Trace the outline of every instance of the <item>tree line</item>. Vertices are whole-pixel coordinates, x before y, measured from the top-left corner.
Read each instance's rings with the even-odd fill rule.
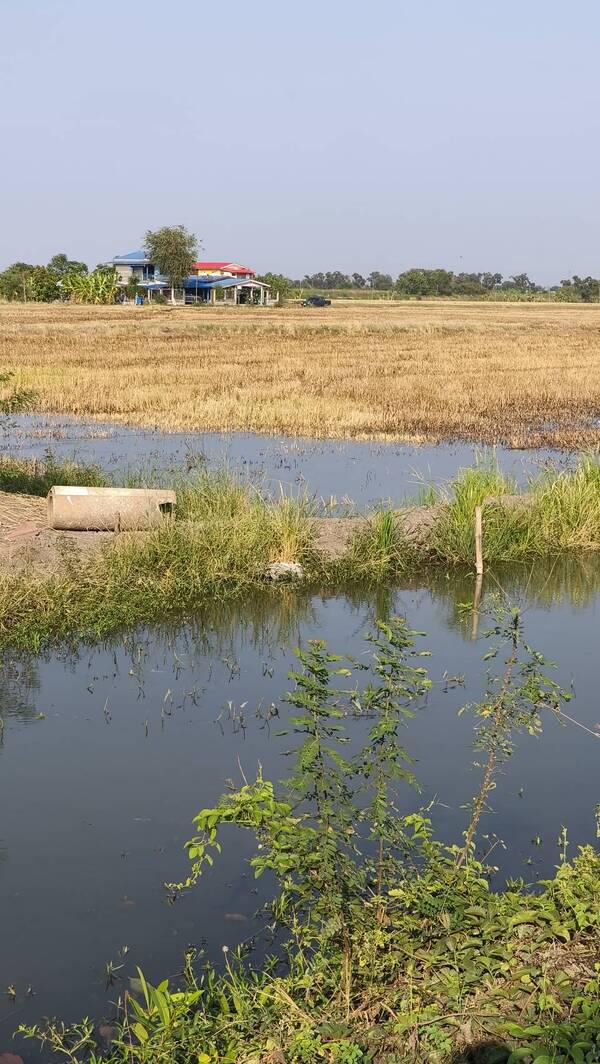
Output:
[[[280,273],[269,272],[259,277],[284,299],[293,297],[306,290],[373,293],[384,293],[401,298],[450,297],[474,298],[531,297],[546,293],[556,300],[588,303],[600,301],[600,280],[589,276],[561,280],[560,285],[545,288],[533,282],[525,272],[505,278],[500,272],[457,272],[441,268],[410,268],[394,279],[391,274],[374,270],[366,276],[359,273],[346,274],[338,270],[304,275],[303,279],[292,279]],[[0,273],[0,298],[6,300],[47,302],[70,299],[77,302],[110,303],[122,297],[124,291],[131,298],[138,292],[135,278],[123,289],[113,267],[101,263],[90,273],[86,264],[61,252],[53,256],[45,266],[16,262]],[[162,274],[170,280],[172,300],[176,289],[191,270],[197,253],[198,239],[181,225],[146,232],[144,244],[150,259],[158,265]]]
[[[582,278],[575,274],[571,279],[562,279],[559,285],[545,287],[537,284],[525,273],[516,274],[506,278],[499,272],[457,273],[441,268],[412,268],[401,273],[395,280],[391,274],[373,271],[366,277],[358,273],[345,274],[340,271],[319,272],[305,275],[301,280],[289,278],[282,274],[270,273],[262,275],[260,279],[268,283],[284,297],[293,295],[297,290],[376,292],[387,292],[394,296],[415,298],[436,297],[489,298],[494,293],[516,293],[521,296],[538,293],[553,293],[558,300],[593,302],[600,300],[600,280],[590,276]]]

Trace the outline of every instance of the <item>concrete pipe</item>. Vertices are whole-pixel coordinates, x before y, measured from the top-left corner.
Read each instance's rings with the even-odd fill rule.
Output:
[[[158,526],[173,515],[176,503],[176,494],[173,490],[64,486],[53,486],[47,496],[47,519],[49,528],[60,530],[85,531],[105,531],[142,530]]]

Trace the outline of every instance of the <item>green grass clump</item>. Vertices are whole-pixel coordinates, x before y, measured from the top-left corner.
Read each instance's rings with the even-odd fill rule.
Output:
[[[583,456],[575,471],[546,475],[533,487],[533,504],[529,518],[539,553],[556,553],[575,550],[587,551],[600,549],[600,465],[596,456]]]
[[[260,493],[257,489],[238,480],[226,468],[215,472],[201,470],[177,486],[177,520],[202,529],[206,543],[214,544],[216,567],[231,572],[253,572],[257,566],[262,568],[270,562],[292,562],[312,558],[312,544],[315,532],[312,505],[306,497],[293,498],[282,493],[277,499],[271,500]]]
[[[431,546],[433,554],[447,561],[455,563],[466,562],[472,564],[475,554],[474,514],[476,506],[484,506],[484,533],[483,542],[484,558],[488,561],[510,561],[520,557],[527,552],[529,541],[529,524],[526,509],[520,506],[506,506],[486,501],[515,493],[514,481],[502,474],[494,464],[484,464],[471,469],[461,470],[454,481],[441,491],[439,501],[445,505],[446,510],[434,531]]]
[[[43,459],[30,458],[20,459],[5,457],[0,458],[0,491],[45,497],[53,485],[87,486],[100,487],[112,485],[112,480],[95,464],[81,464],[69,459],[63,460],[56,459],[51,451],[46,451]]]
[[[379,581],[392,578],[405,572],[411,562],[415,560],[415,552],[411,550],[404,537],[394,510],[380,508],[372,515],[366,527],[355,535],[350,544],[347,556],[342,561],[339,567],[342,574],[353,579],[372,581]]]

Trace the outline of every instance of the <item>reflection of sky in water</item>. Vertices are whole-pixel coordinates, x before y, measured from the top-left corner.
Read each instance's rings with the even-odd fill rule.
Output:
[[[403,734],[423,790],[420,796],[404,788],[399,801],[405,810],[432,801],[436,829],[447,841],[459,839],[467,816],[461,807],[477,788],[480,776],[471,766],[471,718],[457,715],[458,707],[482,693],[484,641],[471,642],[471,622],[457,605],[471,599],[474,585],[469,574],[451,580],[440,571],[428,586],[363,596],[328,598],[289,591],[256,598],[242,609],[229,607],[178,629],[142,630],[113,645],[50,655],[25,664],[14,663],[0,692],[6,713],[3,745],[0,751],[0,851],[6,850],[0,870],[0,906],[4,917],[0,963],[0,985],[35,986],[36,997],[25,1000],[19,1022],[54,1013],[70,1018],[103,1012],[120,987],[105,991],[103,972],[107,960],[119,963],[119,948],[128,944],[127,973],[140,963],[152,979],[176,973],[186,946],[203,944],[211,956],[258,931],[263,923],[252,915],[269,890],[266,882],[255,883],[244,862],[252,850],[248,837],[233,837],[200,887],[171,907],[166,904],[162,883],[185,876],[188,864],[182,849],[195,811],[217,800],[229,777],[240,782],[240,766],[250,779],[262,764],[265,776],[278,780],[291,771],[281,752],[291,741],[276,736],[288,711],[281,703],[295,646],[315,636],[327,638],[331,649],[364,655],[363,633],[391,608],[406,614],[409,624],[428,633],[422,644],[433,652],[425,662],[435,683],[431,696]],[[562,824],[567,825],[572,846],[593,839],[600,744],[576,727],[561,728],[552,717],[541,739],[520,738],[513,758],[504,768],[482,831],[503,838],[509,849],[493,851],[504,873],[533,878],[551,872],[557,859],[556,840]],[[527,584],[527,636],[548,657],[560,662],[557,678],[576,692],[569,712],[592,728],[600,716],[596,698],[599,663],[596,621],[600,567],[594,558],[584,562],[504,571],[496,576],[511,597]],[[349,731],[355,744],[365,737],[366,722],[350,720]],[[11,1002],[0,997],[0,1022],[12,1009]],[[465,688],[444,679],[465,674]],[[273,704],[280,706],[281,718],[270,719]]]
[[[258,480],[271,490],[304,491],[328,501],[333,496],[339,504],[348,499],[362,507],[383,499],[397,502],[407,496],[414,496],[422,483],[438,484],[451,478],[459,468],[473,464],[482,449],[464,443],[416,446],[410,444],[323,440],[260,436],[248,433],[166,433],[130,427],[79,421],[73,418],[20,415],[13,419],[15,427],[0,443],[5,453],[41,456],[48,446],[58,456],[96,462],[114,474],[138,469],[162,471],[174,468],[185,469],[202,457],[212,466],[227,464],[237,473]],[[568,459],[561,452],[535,451],[514,451],[499,447],[494,451],[502,468],[522,482],[549,461],[563,465]]]

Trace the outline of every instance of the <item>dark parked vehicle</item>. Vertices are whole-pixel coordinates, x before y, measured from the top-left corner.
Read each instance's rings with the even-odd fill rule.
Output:
[[[308,297],[302,301],[302,306],[317,307],[325,307],[331,305],[331,300],[318,295],[314,295]]]

